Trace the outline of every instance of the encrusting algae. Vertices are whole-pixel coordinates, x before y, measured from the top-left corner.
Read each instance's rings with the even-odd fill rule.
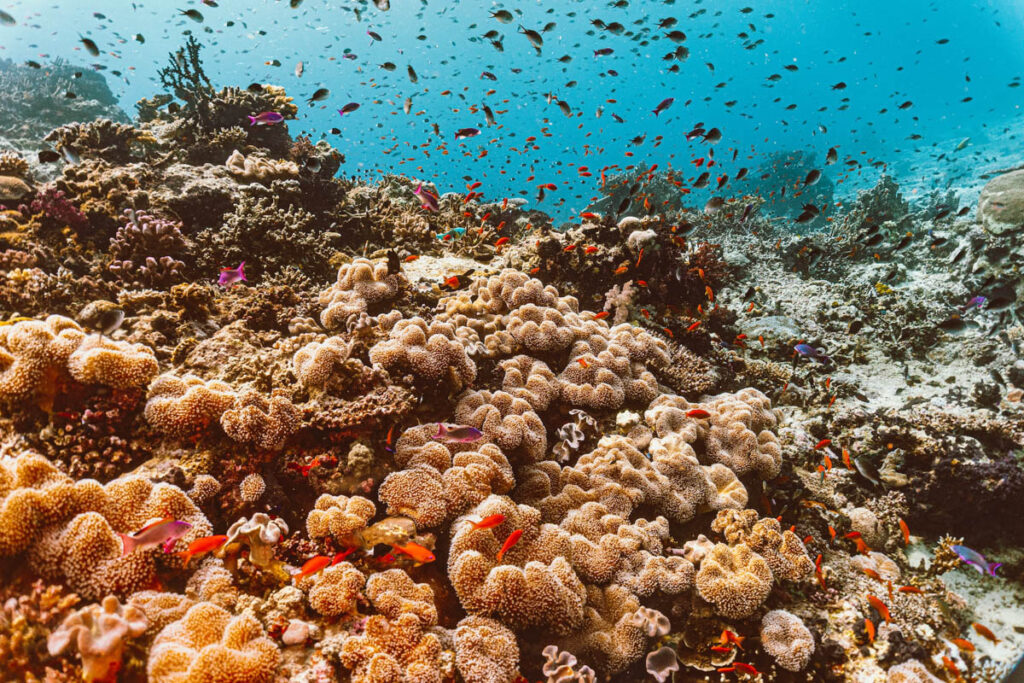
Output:
[[[203,71],[199,43],[192,36],[159,74],[168,94],[139,102],[137,121],[67,121],[46,135],[61,171],[45,176],[16,152],[0,153],[0,202],[8,231],[0,235],[0,510],[0,661],[8,680],[232,681],[479,682],[634,680],[909,681],[996,680],[999,643],[1022,644],[1004,618],[993,624],[972,593],[978,582],[1020,583],[1023,500],[1024,414],[1008,389],[1024,385],[1024,369],[998,316],[980,352],[969,334],[989,312],[983,295],[962,306],[964,286],[935,288],[962,270],[925,226],[937,219],[911,212],[891,177],[830,217],[828,232],[789,233],[759,213],[765,198],[750,196],[691,207],[673,169],[601,169],[601,196],[567,226],[510,199],[487,201],[480,182],[446,194],[413,177],[390,175],[375,182],[335,177],[345,158],[329,144],[290,134],[299,106],[277,85],[215,88]],[[1024,292],[1019,249],[997,266],[990,249],[1008,230],[986,196],[986,217],[944,223],[944,234],[981,270]],[[986,370],[909,402],[893,398],[921,382],[922,367],[967,354]],[[885,274],[916,245],[923,285]],[[873,386],[869,371],[900,361],[899,392]],[[813,223],[824,208],[803,202],[797,223]],[[806,188],[827,181],[820,169],[800,168]],[[723,132],[696,127],[689,135],[714,145]],[[1024,214],[1024,192],[999,195]],[[539,53],[545,32],[522,30]]]

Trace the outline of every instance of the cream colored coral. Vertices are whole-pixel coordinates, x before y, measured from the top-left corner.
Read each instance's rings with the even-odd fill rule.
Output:
[[[214,476],[206,474],[200,474],[195,477],[192,487],[188,492],[189,497],[198,505],[202,505],[211,500],[221,489],[221,485]]]
[[[122,664],[123,647],[126,639],[140,636],[145,632],[148,622],[144,612],[131,604],[122,606],[116,596],[107,596],[98,604],[87,605],[68,615],[57,629],[50,634],[47,640],[47,648],[51,656],[59,654],[74,646],[82,659],[82,674],[85,681],[108,680],[114,676]]]
[[[249,561],[258,567],[267,568],[274,562],[274,554],[273,547],[290,531],[284,519],[277,517],[271,518],[268,514],[261,512],[256,512],[250,518],[242,517],[228,528],[226,546],[237,543],[243,543],[249,547]]]
[[[220,419],[224,412],[232,406],[236,396],[231,386],[216,380],[206,381],[193,375],[177,376],[173,374],[165,374],[156,378],[149,386],[147,403],[144,412],[147,421],[159,431],[170,436],[183,437],[196,434]]]
[[[650,619],[646,614],[637,614],[642,608],[635,596],[623,587],[614,584],[603,588],[588,586],[584,622],[578,633],[561,642],[562,647],[576,653],[601,673],[611,675],[621,672],[646,653],[649,638],[646,633]]]
[[[557,633],[572,632],[583,620],[584,587],[566,558],[572,555],[568,534],[554,525],[540,523],[540,512],[528,506],[515,504],[507,498],[491,495],[469,513],[468,518],[481,519],[494,514],[503,514],[506,522],[492,530],[476,530],[468,523],[456,525],[452,538],[448,564],[449,578],[462,604],[472,614],[495,617],[513,629],[544,626]],[[505,530],[523,530],[521,538],[499,561],[496,556],[505,538]]]
[[[360,496],[332,496],[324,493],[316,501],[313,508],[307,515],[306,529],[310,539],[319,540],[331,536],[337,542],[344,545],[356,545],[355,540],[359,533],[366,529],[368,522],[376,515],[376,508],[370,500]]]
[[[391,329],[388,339],[381,341],[370,349],[369,356],[371,362],[381,365],[395,378],[407,373],[420,381],[432,383],[447,382],[456,387],[462,387],[472,382],[476,376],[476,365],[467,355],[463,344],[457,339],[454,328],[449,324],[435,321],[428,325],[422,318],[416,317],[406,320],[401,320]]]
[[[419,528],[429,528],[439,526],[494,493],[503,494],[511,490],[515,483],[512,468],[502,451],[494,444],[481,444],[476,451],[455,451],[454,458],[446,446],[432,441],[419,447],[413,447],[404,434],[396,450],[396,461],[405,462],[406,468],[388,475],[379,489],[378,496],[387,506],[389,514],[404,515],[414,520]]]
[[[331,337],[322,342],[312,342],[304,346],[296,352],[293,358],[294,373],[301,384],[307,388],[323,389],[334,372],[341,367],[349,357],[352,347],[352,342],[346,343],[342,337]]]
[[[258,621],[248,614],[232,617],[229,612],[211,603],[202,602],[191,607],[182,619],[167,626],[156,637],[150,650],[146,671],[150,683],[184,683],[204,681],[216,681],[220,683],[269,683],[273,681],[280,661],[280,650],[264,633]]]
[[[766,652],[774,658],[779,665],[790,671],[801,671],[806,667],[815,651],[814,637],[800,618],[786,610],[774,610],[765,614],[761,622],[760,634],[762,646]]]
[[[214,557],[207,557],[189,579],[185,587],[185,593],[188,598],[197,602],[211,602],[222,608],[230,610],[234,608],[238,600],[239,590],[235,583],[235,577],[225,566],[221,559]]]
[[[322,324],[328,329],[337,329],[345,326],[349,319],[367,311],[369,307],[394,300],[409,283],[402,272],[389,273],[388,263],[383,261],[376,263],[364,258],[356,258],[350,263],[342,265],[338,272],[336,282],[319,295],[319,304],[325,307],[320,316]]]
[[[441,683],[443,679],[441,660],[443,649],[441,643],[434,633],[426,633],[419,619],[414,614],[403,614],[392,621],[381,615],[373,615],[367,619],[363,633],[346,639],[343,644],[340,658],[343,665],[351,670],[351,683],[381,683],[385,681],[408,681],[412,683]]]
[[[102,384],[119,389],[125,389],[147,385],[157,374],[159,369],[155,355],[150,348],[142,345],[110,340],[97,334],[85,338],[71,354],[68,361],[68,370],[75,380],[85,384]]]
[[[527,401],[502,391],[493,392],[483,390],[465,392],[460,397],[454,412],[456,422],[478,428],[491,440],[506,452],[522,454],[527,460],[536,461],[545,458],[547,442],[545,426]]]
[[[764,557],[776,579],[799,580],[811,574],[814,569],[814,564],[807,552],[802,541],[790,530],[782,531],[779,521],[774,518],[763,518],[755,524],[746,538],[746,542],[753,551]]]
[[[500,366],[505,373],[502,386],[502,390],[517,398],[525,400],[537,411],[544,411],[560,396],[561,388],[559,380],[544,362],[525,355],[520,355],[501,362]]]
[[[407,613],[415,615],[425,627],[436,625],[438,621],[438,613],[434,603],[434,592],[427,583],[416,584],[404,570],[392,569],[373,574],[366,582],[366,594],[380,613],[390,619],[396,619],[399,615]]]
[[[233,406],[222,414],[220,420],[225,433],[233,439],[243,443],[249,443],[268,450],[280,450],[288,437],[298,429],[301,418],[301,410],[292,403],[285,390],[275,388],[269,398],[252,388],[245,390],[236,397]]]
[[[767,598],[773,584],[773,576],[766,561],[743,543],[731,547],[724,544],[717,544],[703,560],[696,577],[696,586],[701,597],[711,603],[719,614],[727,618],[742,619],[751,615]]]
[[[154,635],[167,625],[182,618],[187,611],[194,605],[195,601],[184,595],[175,593],[152,590],[144,590],[132,594],[128,601],[130,605],[142,611],[148,622],[146,630],[149,634]]]
[[[529,303],[511,312],[509,316],[508,330],[518,343],[528,351],[534,354],[550,353],[565,350],[575,341],[575,330],[567,321],[565,316],[555,308],[542,307]]]
[[[930,672],[926,666],[916,659],[910,659],[900,664],[893,666],[888,670],[886,678],[886,683],[942,683],[942,679],[935,676]]]
[[[467,616],[460,621],[455,629],[454,642],[456,667],[464,680],[494,683],[511,683],[516,679],[519,654],[519,650],[515,634],[499,621],[477,616]]]
[[[363,574],[347,561],[325,569],[313,578],[314,583],[308,594],[310,606],[322,615],[332,617],[355,613],[365,582]]]
[[[234,150],[225,163],[226,169],[231,175],[243,180],[253,180],[264,182],[280,178],[296,177],[300,171],[296,163],[290,161],[274,160],[253,156],[246,157],[237,150]]]
[[[263,495],[266,489],[266,485],[263,477],[255,473],[251,473],[245,477],[239,485],[239,496],[242,501],[250,503],[258,501]]]

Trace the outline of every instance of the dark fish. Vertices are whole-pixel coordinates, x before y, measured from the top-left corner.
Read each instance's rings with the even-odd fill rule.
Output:
[[[519,32],[525,35],[536,51],[540,52],[543,45],[543,39],[539,32],[531,29],[526,29],[520,25],[519,28]]]
[[[717,128],[712,128],[704,134],[703,139],[706,142],[710,144],[715,144],[722,139],[722,135],[721,131]]]
[[[734,179],[737,181],[741,180],[746,177],[748,173],[748,169],[746,167],[742,167],[737,173]]]
[[[814,185],[820,180],[821,176],[821,171],[816,169],[809,171],[804,181],[804,185],[805,187]]]
[[[847,85],[845,82],[839,82],[835,84],[834,84],[831,89],[834,90],[842,90],[846,89]]]
[[[390,0],[374,0],[374,4],[377,9],[381,11],[388,11],[390,8]]]
[[[204,19],[203,15],[197,10],[193,9],[187,10],[179,10],[179,13],[198,23],[202,23]]]
[[[876,233],[864,242],[865,246],[871,247],[876,245],[880,243],[884,239],[884,235],[880,233]]]
[[[702,188],[707,187],[709,181],[710,173],[705,170],[694,182],[692,187],[697,188]]]
[[[911,242],[913,238],[913,233],[907,232],[897,245],[893,248],[896,252],[904,248]]]
[[[899,109],[903,110],[911,108],[913,105],[912,101],[907,101],[899,105]]]
[[[497,10],[492,12],[491,13],[491,17],[496,19],[500,22],[505,24],[509,23],[513,20],[513,16],[510,11],[504,10]]]
[[[676,43],[680,43],[686,40],[686,34],[683,32],[678,30],[674,30],[664,35],[670,40]]]
[[[84,46],[88,53],[94,57],[98,57],[100,55],[100,51],[96,43],[92,39],[83,37],[80,36],[80,43]]]
[[[12,26],[16,24],[15,18],[7,12],[0,10],[0,24],[7,26]]]
[[[849,324],[847,330],[847,334],[855,334],[860,331],[863,327],[863,321],[859,319],[853,319]]]
[[[713,197],[704,205],[704,213],[709,215],[717,212],[725,205],[725,200],[720,197]]]
[[[454,136],[456,140],[473,137],[479,135],[481,131],[476,128],[464,128],[457,131]]]
[[[253,93],[259,93],[263,91],[263,85],[259,83],[254,82],[247,86],[246,90]]]
[[[654,110],[652,110],[654,115],[657,116],[663,111],[667,110],[671,106],[674,101],[674,98],[670,97],[663,100],[658,104]]]
[[[346,104],[342,108],[338,110],[339,115],[343,116],[346,114],[356,111],[361,106],[355,102],[351,102]]]
[[[881,485],[878,469],[869,461],[862,457],[851,458],[858,473],[870,482],[876,485]]]
[[[370,40],[378,42],[382,41],[382,37],[377,33],[373,31],[368,31],[365,33],[372,39]]]
[[[390,72],[394,71],[397,67],[394,63],[390,62],[386,62],[379,65],[382,69]]]
[[[329,89],[325,88],[319,88],[309,97],[307,101],[310,106],[312,106],[314,102],[322,101],[328,98],[330,94]]]
[[[627,196],[621,201],[619,206],[617,210],[617,214],[621,214],[626,211],[632,202],[632,196]]]
[[[498,81],[496,75],[488,71],[482,71],[480,78],[486,78],[492,81]]]
[[[401,264],[400,259],[397,253],[393,248],[387,252],[387,265],[388,269],[387,271],[389,275],[394,275],[401,271]]]
[[[418,82],[418,77],[414,69],[411,65],[407,65],[407,73],[410,80],[414,84]]]
[[[838,158],[837,151],[835,147],[829,149],[826,155],[826,164],[829,165],[835,164]]]
[[[38,158],[40,163],[51,163],[57,161],[62,158],[58,152],[48,149],[38,151]]]

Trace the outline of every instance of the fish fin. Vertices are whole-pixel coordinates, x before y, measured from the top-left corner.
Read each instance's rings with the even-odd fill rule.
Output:
[[[444,424],[439,422],[437,425],[438,429],[437,433],[432,437],[435,439],[442,438],[448,435],[448,431]]]
[[[178,539],[172,538],[165,541],[162,545],[162,550],[164,554],[170,553],[175,544]]]
[[[256,123],[256,117],[250,115],[248,118],[250,123],[248,124],[253,127]]]
[[[134,539],[127,535],[122,533],[117,533],[122,542],[122,556],[127,555],[134,551],[136,545]]]
[[[1004,563],[990,563],[988,566],[988,572],[991,576],[996,577],[996,570]]]
[[[187,567],[193,555],[188,551],[182,551],[174,554],[183,560],[183,565]]]

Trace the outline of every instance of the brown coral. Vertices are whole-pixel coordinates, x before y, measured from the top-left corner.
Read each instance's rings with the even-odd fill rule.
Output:
[[[167,435],[177,437],[186,437],[199,433],[215,421],[219,421],[224,412],[233,405],[236,397],[234,390],[226,383],[215,380],[206,381],[193,375],[177,376],[173,374],[164,374],[154,380],[148,389],[148,399],[144,412],[147,421],[157,429]]]
[[[319,304],[326,307],[319,317],[325,328],[332,329],[344,328],[349,320],[372,307],[395,299],[409,283],[402,272],[391,273],[386,262],[375,263],[365,258],[358,258],[338,269],[337,281],[319,295]]]
[[[766,561],[743,543],[731,547],[724,544],[717,544],[703,560],[696,576],[696,586],[701,597],[713,604],[718,613],[728,618],[742,619],[748,617],[764,602],[771,590],[773,579],[771,571]]]
[[[298,429],[301,418],[301,412],[292,402],[285,391],[275,389],[269,398],[254,389],[246,389],[236,397],[233,406],[222,414],[220,420],[225,433],[233,439],[243,443],[250,443],[267,450],[280,450],[288,437]]]

